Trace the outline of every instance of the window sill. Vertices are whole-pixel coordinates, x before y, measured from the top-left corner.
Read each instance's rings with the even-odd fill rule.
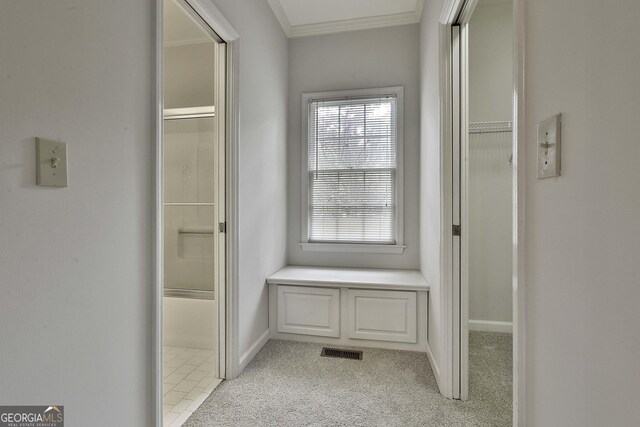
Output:
[[[299,244],[304,252],[327,252],[350,253],[390,254],[401,254],[407,246],[401,245],[387,245],[365,244],[332,243],[308,243],[304,242]]]

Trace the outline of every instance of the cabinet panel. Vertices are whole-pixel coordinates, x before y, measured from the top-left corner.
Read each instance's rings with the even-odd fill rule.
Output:
[[[277,291],[277,332],[333,337],[339,337],[340,311],[340,289],[287,286],[278,286]]]
[[[407,291],[381,291],[349,289],[347,301],[348,321],[348,337],[354,339],[361,339],[413,343],[417,343],[417,316],[416,293]]]

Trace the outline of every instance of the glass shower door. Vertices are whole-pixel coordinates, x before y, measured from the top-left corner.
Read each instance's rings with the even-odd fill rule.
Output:
[[[207,299],[214,299],[215,219],[215,205],[214,200],[216,154],[215,150],[214,117],[206,117],[206,113],[193,115],[178,115],[182,109],[176,109],[165,115],[164,148],[165,167],[164,174],[165,193],[164,214],[164,280],[165,296]]]

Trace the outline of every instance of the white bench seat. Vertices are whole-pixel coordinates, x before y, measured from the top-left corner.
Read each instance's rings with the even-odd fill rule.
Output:
[[[426,336],[427,324],[426,307],[429,285],[418,270],[400,270],[287,266],[267,278],[269,289],[270,334],[271,338],[312,342],[421,351],[426,349]]]
[[[356,289],[402,290],[423,291],[429,291],[429,286],[420,272],[416,270],[397,270],[354,268],[332,268],[320,267],[288,266],[267,277],[267,284],[322,287],[342,287]]]

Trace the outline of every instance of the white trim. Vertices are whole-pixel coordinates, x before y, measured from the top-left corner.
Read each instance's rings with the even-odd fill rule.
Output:
[[[452,173],[451,200],[452,209],[451,218],[453,224],[461,225],[461,200],[462,178],[461,161],[463,157],[461,139],[463,134],[462,129],[462,100],[463,96],[461,74],[460,76],[462,52],[462,32],[460,26],[451,26],[452,38],[452,75],[451,79],[452,85],[452,160],[451,169]],[[452,398],[462,399],[463,379],[462,375],[464,368],[462,356],[464,341],[464,335],[462,331],[462,288],[461,265],[463,254],[462,237],[451,234],[452,246],[452,304],[451,308],[453,336],[452,343],[452,366],[461,368],[452,370]]]
[[[359,18],[347,20],[294,26],[290,27],[290,37],[294,38],[330,34],[387,27],[405,25],[415,24],[419,22],[419,18],[417,18],[415,12],[408,12],[404,13],[374,17]]]
[[[496,321],[480,320],[468,320],[468,330],[471,331],[494,332],[507,333],[513,333],[513,323],[511,322]]]
[[[439,21],[442,25],[448,26],[452,25],[457,22],[458,17],[464,7],[464,3],[468,0],[446,0],[444,5],[440,16]]]
[[[514,44],[514,99],[513,103],[514,111],[514,137],[513,172],[514,176],[513,233],[513,343],[513,425],[521,427],[526,426],[526,335],[526,292],[525,273],[526,245],[525,222],[526,157],[525,106],[525,45],[526,23],[526,0],[513,0],[515,37]]]
[[[460,224],[462,230],[469,230],[469,147],[468,134],[469,112],[469,65],[468,61],[469,51],[469,20],[478,0],[469,0],[466,4],[460,18],[465,23],[461,25],[460,66],[461,123],[460,146]],[[461,270],[460,275],[460,330],[461,342],[460,349],[461,369],[460,380],[461,386],[460,399],[464,401],[468,399],[469,388],[468,384],[469,372],[469,248],[468,232],[462,232],[460,239],[461,246],[460,259]]]
[[[327,252],[350,253],[366,253],[399,254],[403,253],[406,246],[402,245],[388,245],[366,244],[331,243],[314,243],[302,242],[300,245],[303,251],[316,252]]]
[[[255,356],[266,344],[270,339],[270,330],[268,329],[260,335],[260,336],[249,348],[240,358],[238,376],[242,372]]]
[[[308,186],[308,135],[309,101],[318,99],[355,98],[371,96],[396,95],[396,220],[396,245],[381,245],[336,243],[335,252],[383,253],[401,253],[404,249],[404,171],[403,167],[404,163],[404,87],[400,86],[386,87],[320,92],[302,93],[301,115],[302,119],[302,135],[301,164],[302,178],[301,189],[302,193],[301,222],[301,246],[304,251],[329,251],[330,246],[323,245],[334,245],[333,243],[310,243],[308,225]],[[385,251],[375,249],[373,246],[388,247]]]
[[[440,168],[441,174],[440,197],[440,216],[441,220],[440,251],[441,293],[440,304],[442,331],[442,356],[440,368],[440,391],[446,398],[453,398],[453,316],[452,311],[453,301],[452,282],[453,260],[451,256],[453,250],[451,230],[453,225],[451,200],[446,196],[451,194],[453,184],[452,179],[452,123],[451,110],[452,106],[451,79],[451,65],[449,55],[452,43],[450,25],[440,25],[439,32],[439,60],[440,70],[439,74],[440,84],[439,94],[440,98]],[[449,14],[453,16],[453,11]]]
[[[214,122],[216,127],[215,138],[216,143],[217,183],[215,187],[215,217],[214,224],[226,223],[226,199],[227,195],[226,178],[227,167],[226,104],[227,95],[226,78],[227,62],[226,43],[216,43],[214,48],[216,71],[214,75],[215,94],[214,105],[218,108],[218,113],[215,117]],[[227,343],[226,324],[227,311],[225,298],[228,284],[226,275],[227,269],[227,252],[226,247],[227,235],[216,230],[215,235],[215,257],[214,261],[216,310],[216,329],[215,338],[217,339],[215,357],[217,376],[222,379],[226,377],[226,347]]]
[[[352,31],[363,30],[420,23],[420,21],[425,0],[417,0],[415,10],[408,12],[369,17],[349,19],[319,23],[299,25],[291,25],[279,0],[267,0],[272,9],[286,36],[292,38],[338,33]]]
[[[440,368],[437,362],[430,346],[428,342],[426,344],[426,353],[432,369],[432,371],[439,389],[441,390],[442,388],[440,374]]]
[[[227,249],[226,268],[226,277],[227,285],[225,291],[226,314],[225,318],[226,352],[225,357],[226,379],[235,379],[240,373],[239,362],[239,235],[239,103],[239,80],[240,48],[238,39],[228,39],[227,44],[227,94],[226,111],[227,115],[226,126],[226,199],[226,245]]]
[[[225,43],[229,43],[238,39],[239,35],[233,27],[211,0],[182,0],[187,2],[193,9],[213,30]]]
[[[155,140],[153,144],[154,158],[154,220],[153,249],[154,257],[152,261],[153,275],[152,300],[152,361],[151,365],[152,373],[152,424],[158,427],[163,427],[163,395],[162,384],[163,376],[162,355],[163,333],[163,296],[164,292],[163,279],[163,214],[164,210],[163,204],[163,98],[163,0],[154,1],[155,13],[154,56],[155,61],[154,78],[154,133]]]
[[[279,0],[267,0],[268,3],[273,11],[276,18],[280,24],[284,32],[287,37],[292,37],[291,32],[291,26],[282,6]]]

